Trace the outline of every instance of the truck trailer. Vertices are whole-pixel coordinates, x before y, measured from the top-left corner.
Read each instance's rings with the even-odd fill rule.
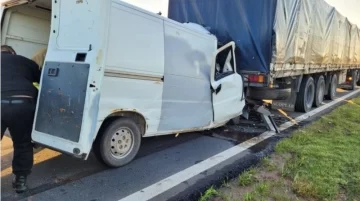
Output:
[[[359,77],[360,67],[360,29],[323,0],[180,0],[169,0],[169,18],[184,23],[190,22],[199,24],[205,27],[218,38],[219,46],[225,44],[229,41],[235,41],[236,45],[237,70],[244,77],[247,97],[250,100],[272,100],[272,106],[302,112],[308,112],[311,108],[320,106],[325,98],[332,100],[336,97],[336,89],[340,84],[355,90],[356,85],[360,85]]]

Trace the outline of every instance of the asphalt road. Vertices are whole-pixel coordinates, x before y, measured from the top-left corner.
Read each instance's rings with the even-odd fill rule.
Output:
[[[87,161],[77,159],[46,149],[41,150],[34,155],[35,164],[31,175],[28,180],[30,190],[27,194],[18,195],[14,192],[11,186],[12,175],[11,174],[12,144],[10,138],[4,136],[1,149],[1,200],[42,200],[46,201],[51,200],[70,200],[74,201],[81,200],[87,200],[91,201],[100,200],[119,200],[152,184],[157,182],[204,160],[266,131],[266,128],[260,123],[260,119],[255,116],[248,120],[243,120],[240,125],[231,125],[210,131],[185,134],[181,134],[177,137],[173,135],[160,137],[148,138],[144,140],[140,152],[135,160],[127,166],[116,169],[109,169],[98,162],[94,156],[89,157]],[[290,120],[278,111],[272,111],[275,115],[275,119],[278,125]],[[287,115],[291,118],[297,118],[302,113],[289,112]],[[339,97],[347,94],[350,92],[339,89]],[[244,160],[243,164],[247,159],[239,157],[232,162]],[[259,146],[257,153],[267,146]]]

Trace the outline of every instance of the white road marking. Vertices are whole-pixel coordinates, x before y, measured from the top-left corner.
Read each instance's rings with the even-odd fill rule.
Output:
[[[130,195],[118,201],[149,200],[161,194],[201,173],[229,159],[234,156],[239,154],[245,151],[251,147],[277,134],[271,131],[263,133],[257,137],[255,137],[240,144],[226,150],[203,161],[166,178],[145,188]],[[360,89],[357,90],[350,93],[331,102],[313,110],[296,118],[296,122],[300,122],[317,114],[355,95],[360,92]],[[281,125],[279,128],[282,131],[287,129],[294,125],[294,123],[290,121]]]

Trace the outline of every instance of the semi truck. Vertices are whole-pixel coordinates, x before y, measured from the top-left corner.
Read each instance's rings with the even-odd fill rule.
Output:
[[[199,24],[183,24],[144,10],[118,0],[63,0],[38,0],[34,1],[20,0],[9,0],[2,3],[2,43],[13,47],[18,54],[30,58],[39,49],[48,48],[43,66],[32,134],[32,138],[35,143],[82,159],[87,159],[92,150],[102,162],[111,167],[120,167],[134,159],[140,147],[142,138],[146,137],[206,130],[222,126],[235,117],[241,115],[245,104],[243,81],[236,68],[235,43],[231,41],[222,47],[217,47],[218,39]]]
[[[236,45],[235,51],[238,71],[243,77],[245,81],[246,95],[249,100],[272,100],[272,106],[289,110],[301,112],[307,112],[314,107],[319,107],[325,98],[332,100],[336,97],[336,89],[339,84],[354,90],[356,85],[360,85],[359,77],[360,67],[360,29],[323,0],[179,0],[169,0],[169,18],[184,23],[190,22],[199,24],[205,27],[218,38],[220,46],[230,41],[235,41]]]

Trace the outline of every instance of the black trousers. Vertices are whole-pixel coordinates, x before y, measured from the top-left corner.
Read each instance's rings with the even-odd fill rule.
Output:
[[[12,164],[13,173],[18,176],[25,176],[30,175],[33,164],[33,148],[31,136],[32,127],[34,119],[34,115],[36,106],[36,103],[34,99],[26,98],[3,98],[1,101],[1,140],[7,128],[9,129],[11,137],[13,142],[14,152]]]

